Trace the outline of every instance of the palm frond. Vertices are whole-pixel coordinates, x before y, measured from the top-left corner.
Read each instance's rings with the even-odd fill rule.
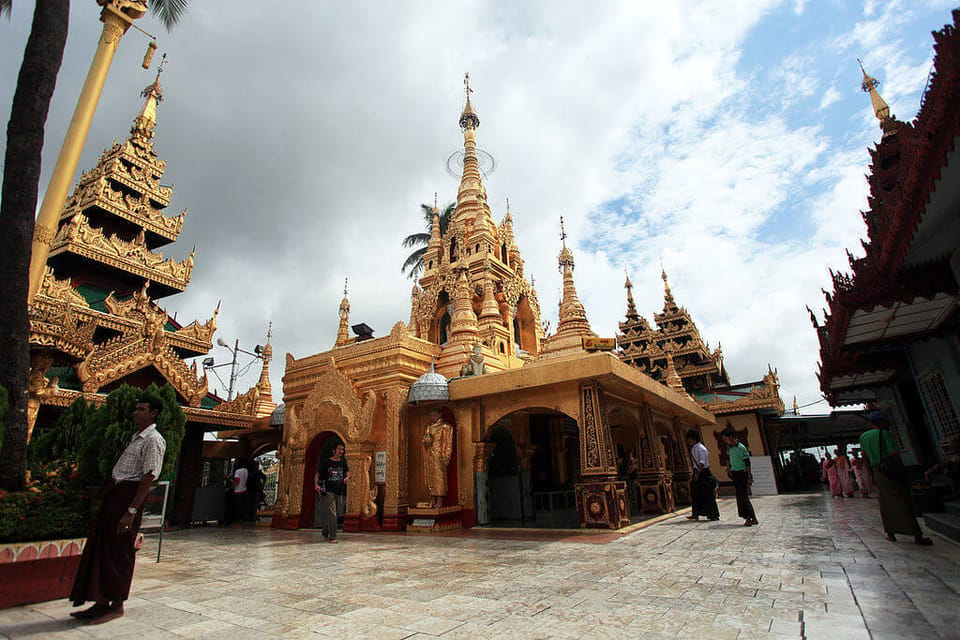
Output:
[[[428,244],[431,236],[429,233],[417,233],[406,236],[401,243],[404,248],[420,247]]]
[[[171,31],[173,26],[178,23],[185,12],[190,0],[151,0],[149,4],[151,12],[155,15],[168,31]]]
[[[423,258],[426,252],[426,247],[424,247],[415,251],[408,256],[401,268],[401,272],[407,272],[408,277],[415,279],[423,269]]]

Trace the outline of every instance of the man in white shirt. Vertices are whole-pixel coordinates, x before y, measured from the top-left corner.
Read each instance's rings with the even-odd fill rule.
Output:
[[[246,507],[248,473],[245,460],[239,457],[236,461],[236,466],[233,476],[233,488],[227,497],[227,513],[225,519],[225,524],[233,524],[241,519]]]
[[[100,508],[86,542],[70,596],[75,607],[92,600],[95,604],[88,609],[72,612],[72,616],[92,624],[98,624],[121,617],[124,613],[124,601],[128,598],[135,562],[135,541],[139,529],[144,503],[153,482],[161,473],[166,444],[156,427],[156,420],[162,406],[158,398],[145,396],[138,399],[133,412],[133,422],[137,430],[113,467],[109,484],[105,487]]]
[[[702,515],[711,520],[719,520],[719,513],[715,493],[717,482],[709,467],[709,452],[702,442],[699,430],[691,429],[686,432],[686,442],[690,448],[691,458],[693,465],[693,476],[691,482],[692,511],[688,519],[697,520]]]

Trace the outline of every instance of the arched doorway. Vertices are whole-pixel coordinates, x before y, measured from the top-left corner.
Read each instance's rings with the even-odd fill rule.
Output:
[[[315,521],[317,497],[314,483],[315,477],[320,461],[331,457],[334,447],[339,444],[344,444],[342,439],[333,431],[323,431],[313,438],[306,450],[305,454],[302,501],[300,515],[299,528],[315,528]],[[338,514],[341,518],[343,514]]]
[[[489,524],[495,526],[521,526],[565,528],[579,525],[574,487],[581,474],[579,430],[576,421],[563,413],[544,408],[532,408],[514,412],[500,419],[490,427],[486,441],[490,451],[485,470],[475,475],[477,490],[476,507],[478,524]]]

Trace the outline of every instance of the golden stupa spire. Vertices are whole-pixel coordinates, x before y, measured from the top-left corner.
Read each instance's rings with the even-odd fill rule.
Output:
[[[630,320],[637,320],[639,317],[635,304],[632,291],[633,286],[625,266],[624,270],[625,274],[625,282],[624,286],[627,293],[627,308],[626,317]]]
[[[451,317],[450,330],[451,341],[458,337],[462,342],[464,334],[471,346],[476,340],[478,333],[478,321],[472,305],[472,292],[467,269],[461,269],[457,278],[453,313]]]
[[[686,395],[686,391],[681,378],[676,368],[672,354],[675,348],[671,346],[664,349],[667,363],[666,378],[666,385],[670,388],[679,393]]]
[[[562,216],[560,220],[562,250],[558,257],[559,267],[563,275],[563,286],[558,311],[559,317],[556,334],[551,336],[542,355],[548,357],[559,354],[582,350],[582,337],[596,337],[589,324],[584,307],[578,297],[573,277],[574,259],[572,252],[566,245],[566,234]]]
[[[268,326],[267,339],[265,344],[260,351],[263,364],[260,378],[256,386],[259,391],[259,395],[257,396],[256,415],[261,417],[270,415],[277,406],[272,397],[272,385],[270,379],[269,363],[272,359],[272,347],[270,343],[272,335],[272,320]]]
[[[167,55],[163,54],[162,59],[158,67],[156,76],[154,82],[149,85],[141,92],[141,96],[147,99],[138,115],[135,119],[130,133],[143,135],[148,139],[152,138],[154,134],[153,130],[156,124],[156,114],[157,104],[163,101],[163,95],[160,83],[160,77],[164,69]]]
[[[865,70],[860,59],[857,60],[863,75],[863,80],[861,86],[862,90],[870,95],[872,107],[875,115],[885,136],[893,133],[893,128],[894,120],[890,113],[890,109],[888,105],[880,95],[877,89],[879,82],[873,77],[868,74]]]
[[[348,298],[348,279],[345,278],[344,288],[343,292],[344,296],[339,307],[339,324],[337,337],[335,346],[342,346],[350,342],[349,333],[349,319],[350,304]]]
[[[454,215],[455,221],[471,221],[477,229],[488,223],[491,228],[493,227],[488,205],[486,201],[486,192],[482,179],[476,141],[476,130],[479,126],[480,121],[470,101],[470,95],[473,91],[470,85],[469,73],[464,76],[466,103],[458,121],[464,135],[464,151],[461,181],[458,191],[456,209]]]

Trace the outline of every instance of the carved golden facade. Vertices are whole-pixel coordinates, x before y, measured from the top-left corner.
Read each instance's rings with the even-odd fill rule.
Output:
[[[476,139],[479,118],[468,94],[459,122],[464,140],[463,167],[455,209],[446,233],[441,232],[436,206],[422,276],[412,291],[410,325],[398,321],[388,336],[356,342],[346,336],[350,303],[345,294],[340,306],[340,325],[333,349],[299,359],[287,353],[284,380],[285,423],[280,451],[281,473],[274,527],[313,526],[315,503],[313,476],[321,453],[342,440],[352,475],[347,498],[345,528],[436,531],[497,520],[497,509],[515,505],[531,520],[544,503],[563,503],[568,525],[619,528],[630,522],[630,502],[638,493],[618,479],[618,452],[631,451],[643,460],[641,478],[651,497],[636,506],[646,512],[668,511],[688,497],[689,461],[681,445],[683,429],[714,424],[714,418],[685,395],[658,383],[606,353],[585,353],[582,338],[595,337],[575,288],[573,252],[564,244],[559,257],[564,286],[557,332],[545,340],[534,284],[524,276],[524,263],[513,234],[513,214],[508,210],[498,225],[493,222],[478,161]],[[438,418],[453,427],[453,443],[443,504],[432,496],[423,440],[426,428]],[[410,394],[410,389],[436,362],[435,372],[449,378],[446,394]],[[380,459],[382,476],[378,481],[369,461]],[[505,484],[497,479],[502,473],[519,474]]]

